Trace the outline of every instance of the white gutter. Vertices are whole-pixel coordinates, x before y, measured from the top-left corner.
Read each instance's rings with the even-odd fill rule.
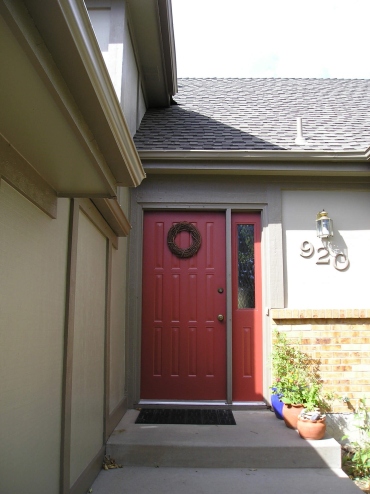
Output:
[[[257,151],[249,150],[191,150],[187,151],[151,150],[139,150],[139,156],[144,161],[187,161],[191,160],[206,161],[268,161],[275,162],[288,161],[309,162],[313,161],[350,162],[365,162],[370,161],[370,147],[366,150],[342,151],[329,151],[287,150],[261,150]]]
[[[175,173],[192,174],[220,174],[279,175],[306,175],[349,176],[353,175],[362,176],[370,176],[370,148],[365,151],[252,151],[245,150],[231,151],[198,150],[194,151],[172,151],[156,150],[139,152],[145,171],[152,174]]]

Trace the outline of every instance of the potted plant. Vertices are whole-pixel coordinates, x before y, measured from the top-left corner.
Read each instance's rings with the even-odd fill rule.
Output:
[[[310,408],[310,406],[306,406],[300,413],[298,417],[297,425],[297,429],[301,437],[305,439],[318,440],[322,439],[324,437],[326,430],[326,415],[321,411],[319,407]]]
[[[282,413],[285,422],[288,427],[296,429],[297,427],[298,416],[304,407],[312,408],[320,405],[320,395],[322,383],[318,371],[318,361],[313,359],[307,354],[303,352],[295,345],[287,340],[286,334],[274,331],[274,343],[272,355],[273,383],[272,389],[274,394],[279,396],[284,405]]]
[[[292,376],[292,379],[287,382],[290,382],[289,387],[284,390],[284,394],[282,400],[284,404],[283,409],[283,418],[285,423],[287,427],[295,429],[297,428],[297,424],[298,416],[306,404],[307,384],[303,382],[300,382]]]
[[[291,373],[292,350],[288,342],[285,334],[274,330],[274,342],[272,354],[272,365],[273,383],[271,388],[272,392],[271,397],[271,406],[277,418],[283,419],[283,408],[284,404],[282,400],[283,395],[282,390],[284,386],[284,379]]]
[[[324,437],[326,430],[326,412],[331,411],[331,404],[336,398],[336,394],[331,391],[322,394],[322,382],[317,380],[309,389],[304,400],[306,401],[304,408],[299,414],[297,424],[297,429],[301,437],[305,439],[318,440]]]
[[[283,408],[284,404],[282,401],[282,395],[278,393],[277,389],[276,387],[272,387],[271,402],[271,407],[274,412],[276,417],[281,420],[283,420]]]

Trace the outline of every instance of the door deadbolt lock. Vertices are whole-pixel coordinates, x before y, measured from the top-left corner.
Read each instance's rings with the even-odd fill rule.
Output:
[[[223,288],[218,288],[218,293],[222,294],[224,292]]]
[[[222,322],[224,320],[224,316],[221,314],[220,313],[217,317],[218,320]]]

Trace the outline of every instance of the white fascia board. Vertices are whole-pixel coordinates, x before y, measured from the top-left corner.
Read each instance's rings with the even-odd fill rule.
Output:
[[[104,113],[126,166],[132,181],[131,185],[124,183],[120,178],[119,164],[109,163],[112,171],[117,180],[117,185],[129,185],[138,186],[145,177],[145,173],[122,111],[118,98],[116,94],[98,44],[92,29],[90,20],[85,6],[82,1],[70,0],[66,0],[59,3],[62,12],[80,56],[91,81]]]

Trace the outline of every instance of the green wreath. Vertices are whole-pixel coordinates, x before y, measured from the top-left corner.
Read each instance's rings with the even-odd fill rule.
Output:
[[[195,226],[188,222],[180,222],[170,228],[168,232],[167,239],[167,243],[170,250],[173,254],[180,258],[190,258],[194,256],[198,251],[201,245],[201,235],[199,231]],[[174,242],[177,236],[181,231],[186,231],[190,233],[192,240],[192,244],[186,249],[182,249]]]

